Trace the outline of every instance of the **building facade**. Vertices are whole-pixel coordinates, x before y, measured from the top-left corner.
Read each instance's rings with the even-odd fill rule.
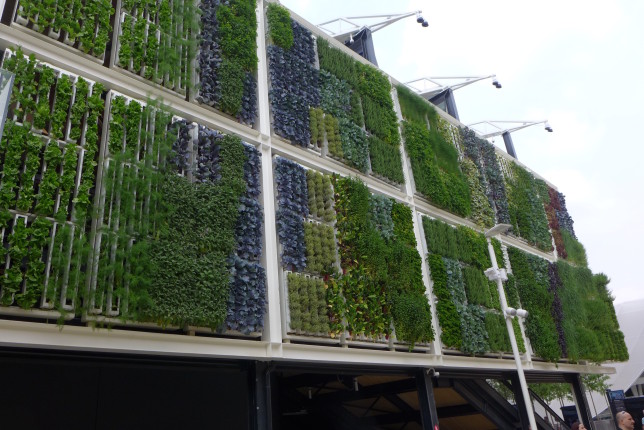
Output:
[[[0,32],[4,69],[16,74],[1,146],[0,205],[4,263],[0,269],[0,343],[9,386],[0,402],[11,427],[146,428],[345,428],[528,428],[500,295],[485,274],[495,259],[506,274],[505,298],[511,307],[527,309],[529,318],[511,320],[528,380],[573,383],[582,417],[589,420],[578,374],[610,372],[594,363],[628,359],[604,277],[589,271],[562,194],[551,184],[344,47],[276,3],[260,1],[100,0],[19,1],[5,1]],[[514,392],[518,408],[508,403],[488,381],[504,384]],[[497,224],[510,224],[511,230],[488,241],[483,233]]]

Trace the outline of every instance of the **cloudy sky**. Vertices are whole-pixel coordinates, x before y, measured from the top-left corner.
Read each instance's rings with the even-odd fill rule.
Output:
[[[644,143],[639,130],[644,118],[644,19],[644,2],[636,0],[543,0],[537,3],[512,0],[453,0],[447,1],[389,0],[282,0],[282,4],[314,24],[340,17],[400,13],[421,10],[430,27],[424,29],[410,17],[373,34],[376,53],[380,68],[404,83],[425,76],[472,76],[496,74],[504,88],[496,90],[487,79],[454,92],[462,123],[469,124],[484,120],[549,120],[555,132],[547,133],[539,125],[516,132],[512,136],[519,160],[553,183],[565,194],[577,235],[586,247],[591,268],[595,272],[605,272],[612,280],[610,287],[618,303],[644,297],[644,285],[641,268],[644,264],[644,202]],[[500,136],[494,143],[503,146]]]

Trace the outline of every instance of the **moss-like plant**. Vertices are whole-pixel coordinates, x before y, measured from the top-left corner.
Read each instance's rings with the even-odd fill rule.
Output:
[[[368,138],[369,146],[369,150],[372,172],[396,183],[400,184],[404,183],[404,176],[402,168],[402,160],[399,148],[385,143],[373,135]]]
[[[548,251],[552,250],[552,238],[549,232],[548,222],[542,200],[539,196],[538,191],[538,185],[532,175],[521,167],[514,163],[511,163],[512,174],[506,177],[506,182],[508,190],[508,196],[510,219],[513,226],[513,233],[518,235],[533,245],[544,251]]]
[[[458,167],[458,156],[455,148],[445,141],[436,130],[429,131],[425,125],[405,121],[403,125],[403,133],[407,150],[410,157],[415,182],[416,190],[425,196],[433,203],[458,215],[465,217],[471,213],[470,193],[466,178]]]
[[[269,34],[272,42],[283,49],[288,50],[293,46],[293,31],[291,27],[291,20],[289,10],[275,3],[270,3],[267,8],[267,18],[269,26]]]

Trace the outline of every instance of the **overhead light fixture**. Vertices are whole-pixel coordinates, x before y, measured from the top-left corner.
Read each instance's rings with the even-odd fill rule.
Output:
[[[349,43],[350,45],[354,43],[354,40],[351,33],[349,40]]]
[[[429,26],[428,22],[425,20],[423,20],[422,25],[422,27],[426,27],[425,28]]]
[[[497,79],[494,79],[492,82],[493,85],[498,89],[502,88],[502,85],[500,83]]]
[[[548,122],[546,122],[545,125],[545,130],[549,132],[553,132],[553,130],[551,126],[550,126]]]
[[[417,17],[416,19],[417,23],[421,23],[421,25],[424,21],[423,17],[418,14],[417,13]]]

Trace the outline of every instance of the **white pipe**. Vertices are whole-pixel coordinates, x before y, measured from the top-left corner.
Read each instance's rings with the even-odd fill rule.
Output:
[[[515,361],[520,384],[524,399],[525,406],[529,421],[530,427],[532,430],[536,430],[539,428],[536,426],[531,398],[529,394],[521,359],[519,353],[511,317],[506,315],[505,311],[508,307],[501,278],[497,276],[496,280],[497,284],[501,307],[505,319],[513,354]],[[492,243],[489,237],[487,239],[489,254],[492,262],[492,266],[497,272],[499,268]]]

